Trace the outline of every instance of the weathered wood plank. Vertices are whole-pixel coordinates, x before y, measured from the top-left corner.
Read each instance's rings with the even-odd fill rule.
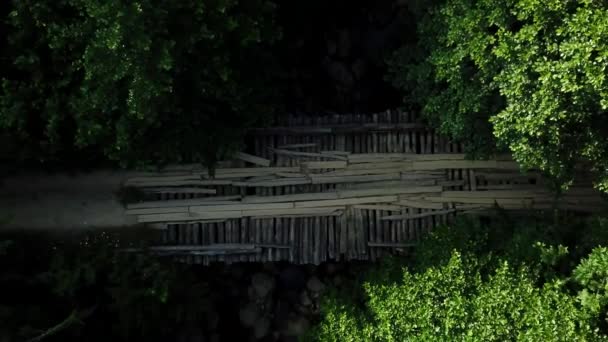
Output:
[[[308,201],[302,202],[295,202],[295,208],[315,208],[333,206],[339,206],[359,204],[374,203],[388,203],[397,201],[397,196],[393,195],[389,196],[376,196],[366,197],[352,198],[348,198],[333,200]]]

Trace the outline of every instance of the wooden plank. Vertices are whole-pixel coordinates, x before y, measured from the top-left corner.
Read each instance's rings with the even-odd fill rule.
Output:
[[[325,193],[310,193],[296,194],[273,196],[250,196],[243,198],[243,203],[269,203],[292,202],[300,201],[323,200],[338,199],[338,192],[327,192]]]
[[[358,205],[354,205],[353,207],[354,209],[363,210],[376,210],[395,211],[399,212],[403,209],[401,205],[379,204],[362,204]]]
[[[311,180],[305,177],[299,178],[281,178],[273,180],[253,182],[246,182],[248,181],[240,182],[233,182],[233,186],[252,187],[276,187],[292,185],[300,185],[311,184]]]
[[[365,259],[366,251],[365,241],[367,241],[364,231],[365,227],[363,221],[363,217],[362,210],[352,209],[355,215],[356,229],[355,228],[356,243],[357,259]]]
[[[443,205],[440,203],[425,202],[424,200],[415,200],[405,199],[401,199],[396,203],[401,206],[405,206],[414,208],[435,209],[442,209]]]
[[[241,160],[260,166],[266,167],[270,166],[271,162],[270,160],[256,156],[247,153],[241,152],[237,152],[234,157],[237,159]]]
[[[194,213],[207,213],[215,211],[244,211],[263,210],[286,209],[294,208],[294,204],[289,202],[283,203],[242,203],[222,205],[195,206],[189,206],[189,212]]]
[[[443,190],[441,186],[430,186],[412,187],[406,186],[404,187],[383,188],[375,189],[347,190],[338,190],[338,194],[339,198],[347,198],[369,196],[391,195],[406,194],[433,193],[439,193]],[[369,203],[368,201],[363,203],[352,203],[355,204],[360,204]]]
[[[160,188],[143,188],[142,190],[147,193],[181,193],[202,194],[216,194],[216,189],[210,189],[191,187],[162,187]]]
[[[493,160],[484,161],[462,160],[448,160],[426,161],[423,160],[419,161],[414,161],[412,166],[412,170],[427,170],[450,169],[493,169],[498,168],[497,161]]]
[[[384,221],[389,221],[409,219],[416,219],[430,217],[428,216],[442,215],[454,212],[456,211],[453,209],[445,209],[447,210],[442,210],[422,212],[417,214],[399,215],[392,215],[384,216],[380,219]]]
[[[281,145],[276,148],[280,149],[293,149],[306,148],[315,147],[318,145],[315,143],[303,143],[299,144],[291,144]]]
[[[531,207],[535,200],[529,199],[520,199],[488,198],[479,198],[457,197],[436,197],[430,196],[425,198],[426,201],[440,203],[448,203],[453,202],[458,203],[481,204],[488,204],[493,205],[495,202],[499,205],[516,205],[526,207]]]
[[[401,171],[407,171],[412,170],[413,161],[405,160],[403,161],[388,161],[374,162],[353,164],[349,163],[346,170],[362,170],[383,169],[398,169]]]
[[[310,178],[313,184],[333,184],[344,183],[367,182],[387,180],[400,180],[400,173],[393,173],[391,174],[362,175],[358,176],[331,176],[310,174]]]
[[[389,196],[377,196],[354,198],[346,198],[334,200],[307,201],[303,202],[295,202],[295,208],[315,208],[335,206],[339,206],[359,204],[374,203],[382,203],[393,202],[397,201],[397,196],[393,195]]]
[[[188,211],[188,207],[168,207],[166,208],[153,208],[133,209],[129,209],[125,211],[125,214],[130,215],[137,215],[154,214],[177,213],[187,213]]]
[[[308,162],[303,162],[301,163],[302,167],[309,169],[343,169],[347,167],[347,165],[346,161],[310,161]]]
[[[530,198],[545,197],[550,196],[549,191],[519,190],[497,190],[493,191],[445,191],[442,193],[442,197],[448,197],[471,198],[516,198],[514,199],[523,198]]]
[[[328,222],[328,237],[327,254],[329,259],[334,260],[335,260],[336,256],[336,233],[335,224],[336,218],[334,217],[329,217],[327,218]]]
[[[336,215],[340,215],[342,210],[344,209],[344,206],[329,206],[320,208],[312,207],[302,208],[284,209],[262,210],[242,211],[242,217],[250,217],[263,218],[280,216],[281,217],[306,217],[322,215],[331,216]]]
[[[317,153],[305,152],[301,152],[288,150],[278,149],[270,149],[276,154],[280,154],[292,158],[302,157],[313,158],[327,159],[342,160],[346,160],[346,157],[335,155]]]

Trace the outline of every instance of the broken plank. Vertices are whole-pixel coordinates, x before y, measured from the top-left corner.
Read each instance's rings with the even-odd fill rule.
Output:
[[[266,167],[270,166],[271,161],[267,159],[256,156],[246,153],[242,152],[238,152],[237,154],[236,152],[235,158],[260,166]]]

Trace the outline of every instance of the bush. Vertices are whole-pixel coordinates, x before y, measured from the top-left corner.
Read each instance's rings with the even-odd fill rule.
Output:
[[[364,285],[368,299],[364,310],[359,311],[347,304],[328,299],[324,305],[324,319],[312,334],[314,338],[323,341],[463,341],[503,341],[507,340],[530,341],[585,341],[606,339],[591,327],[591,317],[577,303],[576,297],[563,292],[560,282],[548,283],[540,288],[536,288],[535,279],[524,269],[514,269],[505,261],[487,279],[483,279],[473,259],[466,259],[455,251],[447,264],[418,273],[403,270],[403,281],[396,283],[377,283],[372,280]]]
[[[571,217],[561,224],[549,224],[541,218],[533,218],[515,220],[506,215],[496,221],[483,223],[478,220],[461,218],[452,226],[438,227],[417,246],[412,268],[404,268],[398,259],[387,261],[367,274],[358,297],[344,296],[337,291],[325,298],[322,306],[323,320],[311,333],[310,338],[323,341],[393,340],[406,341],[500,341],[507,340],[530,341],[587,341],[608,339],[606,316],[608,301],[607,248],[597,248],[597,243],[607,244],[605,220],[597,218],[583,221]],[[595,234],[603,230],[605,234]]]

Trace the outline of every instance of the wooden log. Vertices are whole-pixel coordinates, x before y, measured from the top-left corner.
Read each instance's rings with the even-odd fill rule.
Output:
[[[315,216],[317,217],[314,217],[314,247],[312,247],[313,258],[313,262],[315,265],[319,265],[321,261],[321,249],[322,251],[321,242],[321,220],[319,216]]]
[[[289,252],[289,262],[294,264],[295,260],[295,256],[296,246],[297,246],[295,238],[296,234],[295,229],[296,229],[295,222],[298,219],[294,218],[289,218],[289,243],[290,247]]]
[[[348,227],[347,225],[348,215],[346,210],[345,213],[341,216],[339,218],[336,222],[338,223],[339,231],[339,254],[341,259],[347,257],[346,252],[347,254],[348,248]]]

